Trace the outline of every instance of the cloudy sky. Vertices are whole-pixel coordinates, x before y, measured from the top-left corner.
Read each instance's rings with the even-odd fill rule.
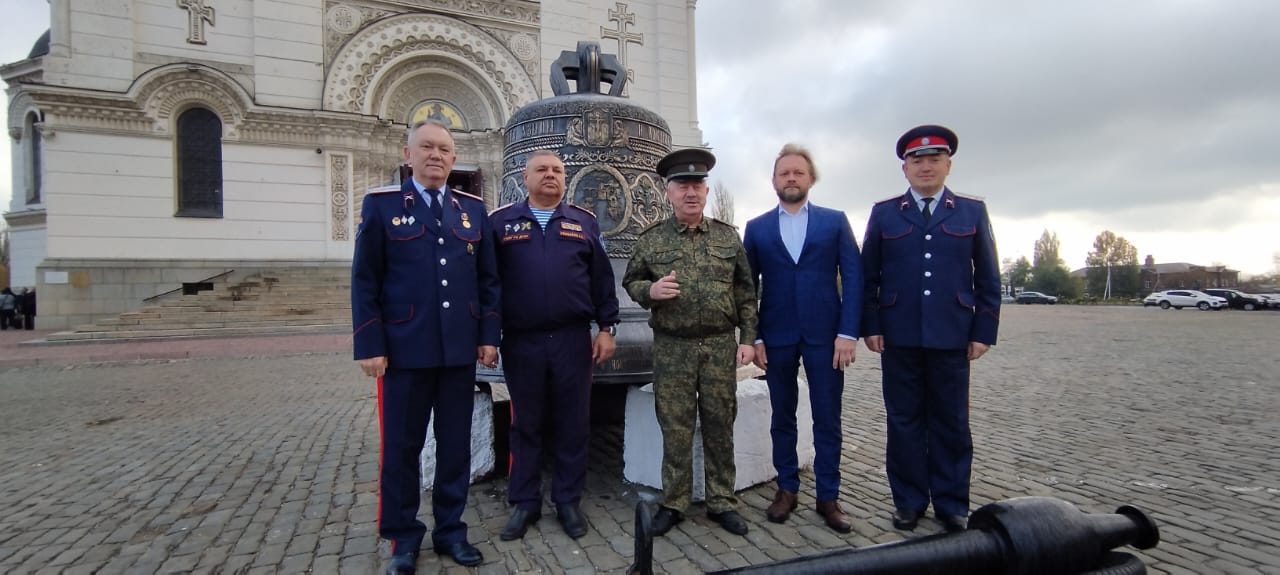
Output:
[[[700,0],[696,6],[700,126],[720,161],[713,175],[734,193],[738,224],[775,204],[769,173],[777,150],[787,141],[802,143],[814,151],[821,177],[810,196],[815,203],[845,210],[859,236],[872,202],[906,190],[893,146],[901,132],[917,124],[940,123],[958,132],[960,143],[949,184],[957,192],[987,199],[1002,257],[1031,256],[1034,242],[1045,229],[1058,233],[1067,266],[1079,268],[1099,231],[1112,230],[1161,262],[1221,263],[1251,274],[1275,272],[1280,247],[1280,111],[1280,2],[1269,0],[1154,0],[1043,2],[1012,0]],[[49,22],[44,0],[0,0],[0,63],[22,59]],[[0,152],[0,202],[10,195],[9,154]]]
[[[955,129],[960,141],[948,184],[955,192],[987,199],[1002,257],[1032,256],[1034,242],[1045,229],[1058,233],[1066,265],[1079,269],[1099,232],[1111,229],[1160,262],[1222,263],[1247,273],[1277,272],[1273,255],[1280,255],[1280,87],[1280,2],[1269,0],[1074,0],[1069,2],[874,0],[699,0],[697,7],[700,126],[720,161],[712,174],[733,192],[739,224],[776,204],[769,173],[779,147],[791,140],[812,148],[821,178],[810,194],[814,203],[845,210],[859,236],[872,203],[907,189],[893,145],[906,128],[934,122]]]

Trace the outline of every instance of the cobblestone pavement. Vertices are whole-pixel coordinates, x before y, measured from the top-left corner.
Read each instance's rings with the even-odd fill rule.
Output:
[[[0,370],[0,573],[375,573],[382,560],[374,529],[378,447],[373,384],[360,377],[348,354],[298,337],[201,341],[199,359],[136,359],[165,352],[164,344],[143,354],[123,343],[93,361],[129,359],[123,362],[75,364],[75,353],[56,362]],[[1058,496],[1096,514],[1132,503],[1154,514],[1164,541],[1143,555],[1154,573],[1280,573],[1279,355],[1280,313],[1009,305],[999,346],[973,367],[972,412],[975,445],[974,506],[1013,496]],[[726,534],[700,512],[654,544],[659,572],[684,573],[754,564],[830,550],[900,540],[888,521],[891,505],[882,465],[884,424],[877,359],[862,347],[845,392],[844,508],[857,520],[853,534],[839,535],[821,526],[813,507],[813,478],[805,474],[800,509],[786,525],[768,524],[763,513],[774,488],[767,484],[742,492],[742,509],[752,528],[745,538]],[[506,518],[505,479],[475,485],[465,517],[486,560],[477,573],[621,573],[632,560],[633,505],[648,494],[621,481],[621,426],[596,425],[585,509],[592,531],[580,540],[569,540],[547,516],[521,541],[503,542],[496,537]],[[462,573],[474,571],[442,561],[427,549],[419,562],[420,573]],[[912,536],[937,533],[940,526],[929,518]],[[301,353],[309,345],[323,354],[270,356]]]

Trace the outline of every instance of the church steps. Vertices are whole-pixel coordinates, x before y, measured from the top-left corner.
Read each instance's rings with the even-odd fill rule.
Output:
[[[126,317],[106,319],[95,322],[94,326],[109,327],[168,324],[187,322],[225,322],[294,319],[326,320],[324,321],[341,320],[350,321],[350,309],[334,309],[301,313],[288,311],[260,312],[204,312],[169,314],[138,314]]]
[[[283,333],[329,333],[350,331],[351,324],[349,271],[340,269],[301,268],[251,274],[241,279],[215,283],[213,289],[194,294],[167,294],[137,310],[98,320],[93,324],[79,326],[75,330],[50,334],[47,340],[65,342],[167,338],[218,337]]]
[[[257,335],[303,334],[312,333],[338,333],[348,330],[350,326],[318,325],[272,325],[267,326],[204,328],[150,329],[146,330],[124,331],[86,332],[79,331],[50,334],[48,341],[73,342],[98,342],[120,340],[170,339],[187,338],[252,336]]]

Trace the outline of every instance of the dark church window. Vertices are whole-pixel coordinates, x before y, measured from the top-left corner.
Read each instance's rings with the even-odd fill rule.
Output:
[[[188,217],[219,218],[223,217],[222,196],[222,127],[219,117],[210,110],[203,108],[192,108],[179,115],[177,122],[177,163],[178,203],[177,216]]]
[[[27,115],[26,120],[25,131],[28,136],[28,147],[27,152],[28,162],[26,167],[27,175],[26,204],[38,204],[41,200],[42,176],[42,137],[38,118],[35,112]]]

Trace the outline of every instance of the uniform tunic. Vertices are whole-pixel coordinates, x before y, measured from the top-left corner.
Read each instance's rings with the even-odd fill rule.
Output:
[[[882,358],[883,391],[888,419],[886,466],[896,508],[922,512],[932,500],[936,514],[967,516],[972,458],[972,445],[968,416],[969,363],[966,350],[970,341],[995,345],[999,318],[1000,284],[997,253],[985,203],[944,190],[938,197],[928,224],[909,193],[874,204],[863,243],[864,288],[863,337],[883,335],[885,348]]]
[[[466,540],[466,525],[461,519],[470,483],[470,433],[477,346],[499,344],[499,289],[494,241],[482,200],[452,191],[442,193],[442,219],[437,223],[429,205],[410,179],[399,188],[374,189],[364,198],[352,265],[353,344],[355,360],[387,356],[388,368],[378,383],[378,415],[382,440],[378,520],[380,536],[392,542],[392,552],[419,549],[427,528],[417,517],[421,490],[419,458],[432,412],[437,440],[437,469],[432,495],[435,526],[431,536],[437,547]]]

